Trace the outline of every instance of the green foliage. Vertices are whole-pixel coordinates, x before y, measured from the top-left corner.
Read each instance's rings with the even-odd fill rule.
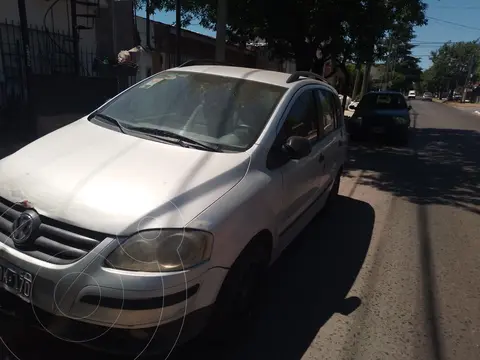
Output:
[[[480,61],[479,63],[480,46],[474,42],[447,42],[436,51],[431,52],[432,66],[423,73],[423,85],[430,91],[453,90],[464,86],[471,63],[473,66],[473,76],[471,80],[475,81],[479,79]],[[473,64],[471,62],[472,59],[476,59]]]
[[[361,63],[383,58],[388,50],[384,40],[389,34],[398,38],[410,39],[414,26],[425,24],[425,3],[420,0],[365,0],[361,1],[341,0],[228,0],[228,22],[227,31],[229,40],[236,43],[245,43],[259,38],[265,40],[278,57],[296,59],[298,69],[320,69],[323,65],[323,59],[331,57],[342,63],[352,61]],[[215,29],[216,19],[217,0],[182,0],[182,25],[187,25],[195,18],[200,20],[200,24],[206,28]],[[152,8],[163,10],[175,10],[175,0],[150,0]],[[138,0],[137,6],[145,5],[145,0]],[[321,60],[316,56],[320,50]]]

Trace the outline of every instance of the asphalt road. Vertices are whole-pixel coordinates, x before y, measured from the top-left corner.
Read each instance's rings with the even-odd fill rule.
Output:
[[[411,144],[405,148],[381,145],[352,144],[348,171],[342,182],[340,198],[333,208],[319,215],[289,249],[271,271],[269,285],[254,326],[242,336],[232,336],[232,342],[220,348],[198,342],[178,350],[170,359],[215,358],[232,360],[257,359],[297,360],[302,359],[376,360],[393,359],[480,360],[480,118],[441,104],[413,101],[414,115]],[[104,356],[31,332],[17,331],[9,324],[1,324],[6,342],[20,360],[45,359],[69,350],[68,359],[109,359]],[[4,359],[9,352],[3,348]]]

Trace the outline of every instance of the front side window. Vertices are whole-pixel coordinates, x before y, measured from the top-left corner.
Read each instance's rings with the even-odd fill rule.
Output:
[[[301,136],[313,141],[317,139],[318,135],[318,119],[312,90],[307,90],[300,95],[295,101],[286,118],[282,129],[285,140],[286,139],[291,136]]]
[[[233,151],[243,151],[252,145],[261,133],[286,90],[286,88],[258,82],[209,74],[166,71],[138,84],[98,111],[99,117],[114,119],[126,129],[139,130],[151,129],[176,134]]]
[[[281,149],[289,137],[294,136],[299,136],[307,138],[312,142],[318,141],[319,133],[319,119],[315,102],[314,93],[312,90],[306,90],[296,98],[286,117],[281,129],[276,138],[267,158],[267,168],[274,169],[282,166],[287,163],[289,159]]]

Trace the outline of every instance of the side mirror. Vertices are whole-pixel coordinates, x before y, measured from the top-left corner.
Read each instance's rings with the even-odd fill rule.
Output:
[[[283,147],[286,152],[291,159],[300,159],[305,157],[309,155],[312,150],[311,145],[309,140],[303,137],[297,136],[291,136],[286,142]]]
[[[412,110],[412,106],[410,104],[408,107],[408,110]]]

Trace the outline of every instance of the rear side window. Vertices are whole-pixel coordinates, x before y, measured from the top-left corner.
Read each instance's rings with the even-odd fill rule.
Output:
[[[321,129],[322,135],[327,135],[331,132],[336,128],[336,113],[337,111],[335,101],[333,94],[329,90],[321,89],[316,91],[318,102],[319,100],[319,109],[321,113],[320,119],[321,121]]]

